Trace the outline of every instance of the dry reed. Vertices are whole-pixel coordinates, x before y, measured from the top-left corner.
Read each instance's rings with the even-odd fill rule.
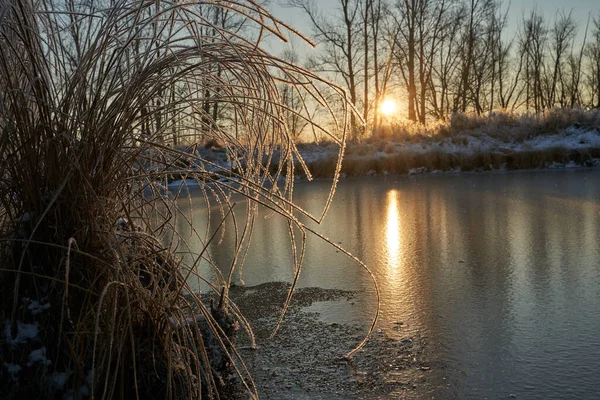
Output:
[[[288,218],[296,272],[300,274],[307,233],[312,233],[299,219],[299,215],[322,221],[334,192],[344,150],[349,109],[343,91],[309,71],[270,55],[259,47],[266,34],[285,39],[284,32],[297,34],[254,1],[136,2],[118,0],[109,4],[16,0],[0,2],[0,228],[2,233],[1,314],[6,324],[0,350],[5,369],[0,378],[8,398],[51,398],[70,395],[76,398],[213,398],[223,394],[228,374],[237,374],[251,397],[258,394],[232,341],[240,325],[251,331],[233,303],[228,303],[228,289],[234,272],[242,267],[258,207],[266,207]],[[329,110],[333,124],[327,130],[300,112],[314,131],[331,139],[338,147],[338,156],[331,166],[335,179],[321,215],[313,216],[293,204],[293,168],[310,175],[283,120],[288,112],[277,90],[282,83]],[[199,228],[186,221],[204,249],[186,262],[177,254],[179,239],[173,222],[178,206],[161,188],[171,176],[183,176],[196,180],[208,209],[215,203],[222,223]],[[237,231],[230,274],[211,284],[220,302],[210,307],[188,285],[201,260],[211,261],[205,250],[227,225]],[[230,169],[202,157],[192,148],[182,150],[173,143],[187,139],[201,137],[210,147],[223,147]],[[239,21],[230,27],[216,24],[206,13],[218,9]],[[241,193],[246,217],[241,223],[232,212],[231,193]],[[327,108],[330,96],[340,97],[344,112]],[[34,300],[51,307],[40,314],[30,312]],[[23,340],[25,326],[36,326],[40,334]],[[273,168],[273,149],[281,149],[279,161]],[[31,361],[31,353],[43,349],[44,356]],[[208,110],[219,105],[218,121]],[[22,365],[21,371],[6,373],[13,366]],[[249,34],[239,33],[243,25]]]

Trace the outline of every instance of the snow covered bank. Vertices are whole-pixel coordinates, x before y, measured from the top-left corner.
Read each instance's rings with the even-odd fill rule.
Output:
[[[486,133],[476,132],[448,137],[416,137],[412,140],[400,141],[387,141],[383,140],[348,145],[342,166],[342,173],[352,176],[383,174],[408,174],[443,171],[506,170],[584,166],[595,166],[600,156],[600,134],[597,130],[572,126],[557,133],[549,135],[541,135],[521,139],[508,136],[493,136]],[[299,150],[314,177],[324,177],[332,175],[335,166],[335,162],[339,148],[333,144],[304,144],[299,146]]]
[[[418,134],[395,139],[381,139],[347,144],[342,165],[342,176],[352,176],[395,175],[446,172],[588,167],[600,165],[600,130],[593,125],[575,124],[549,134],[523,134],[522,130],[507,126],[505,132],[488,128],[468,130],[451,136],[438,134],[429,136]],[[161,183],[165,190],[172,191],[199,186],[198,180],[219,181],[235,183],[235,179],[227,175],[239,172],[238,168],[244,165],[241,158],[234,161],[235,149],[194,147],[194,164],[166,171],[167,179]],[[301,143],[297,145],[298,152],[314,178],[330,177],[334,173],[340,148],[335,142],[320,143]],[[281,151],[276,150],[269,165],[265,165],[272,174],[277,170]],[[298,160],[294,172],[299,178],[306,175]]]

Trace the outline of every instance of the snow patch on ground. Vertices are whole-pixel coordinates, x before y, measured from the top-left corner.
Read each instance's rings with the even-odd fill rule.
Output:
[[[27,366],[30,367],[37,363],[44,365],[50,365],[52,362],[46,358],[46,347],[44,346],[39,349],[33,350],[29,355],[28,359]]]
[[[63,390],[70,377],[72,373],[71,371],[67,371],[63,372],[54,372],[51,377],[51,381],[54,386],[59,390]]]
[[[28,340],[35,339],[39,332],[38,323],[28,324],[17,321],[17,334],[15,338],[12,338],[11,331],[11,326],[10,321],[6,321],[5,326],[4,332],[7,343],[11,345],[24,344]]]
[[[4,362],[3,364],[9,374],[10,374],[13,381],[17,381],[18,379],[18,374],[21,370],[21,366],[20,365]]]
[[[33,315],[41,314],[44,311],[52,307],[50,303],[40,304],[41,303],[35,300],[32,300],[28,306],[28,309],[31,313]]]
[[[94,377],[94,368],[90,369],[86,377],[86,383],[91,387],[93,383]]]
[[[408,175],[415,175],[422,174],[426,172],[426,168],[424,167],[420,167],[418,168],[414,168],[410,169]]]
[[[331,155],[335,155],[339,153],[339,147],[335,145],[331,144],[319,145],[321,144],[307,144],[298,146],[298,151],[303,159],[306,163],[310,163]]]
[[[79,390],[79,393],[81,397],[88,397],[90,393],[89,390],[89,389],[86,385],[82,385]]]
[[[416,155],[435,153],[472,157],[484,153],[508,155],[523,152],[541,152],[555,148],[561,148],[567,150],[600,149],[600,132],[594,128],[575,125],[555,133],[528,136],[513,134],[509,126],[506,132],[496,132],[484,129],[469,131],[449,137],[441,136],[414,136],[401,141],[366,141],[358,144],[348,143],[344,155],[345,159],[359,159],[368,158],[383,159],[403,154]],[[216,172],[222,173],[231,170],[233,165],[231,157],[235,153],[234,149],[197,147],[193,149],[181,148],[180,150],[188,153],[192,158],[188,165],[177,166],[175,162],[166,170],[173,170],[173,177],[178,177],[182,170]],[[296,160],[300,157],[309,165],[324,160],[331,161],[339,156],[340,146],[328,141],[327,143],[300,143],[296,145],[297,153],[293,154]],[[157,182],[155,186],[161,190],[177,190],[184,187],[192,188],[203,184],[191,179],[176,179],[164,186]],[[150,171],[165,172],[165,166],[158,163],[148,163],[140,167]],[[281,149],[276,149],[272,156],[272,162],[277,164],[283,156]],[[228,183],[233,179],[221,178],[220,183]],[[417,166],[410,174],[422,173]]]
[[[372,157],[385,157],[398,152],[408,152],[414,154],[420,154],[435,151],[458,154],[473,155],[479,152],[497,152],[507,154],[524,151],[541,151],[558,147],[569,149],[600,148],[600,133],[593,129],[589,130],[573,126],[555,134],[540,135],[521,141],[508,137],[503,138],[493,137],[485,133],[477,132],[471,135],[461,135],[453,137],[437,138],[424,138],[417,142],[390,142],[387,146],[393,150],[384,152],[375,149],[363,155],[347,154],[346,157],[358,158],[367,156]],[[334,145],[305,144],[299,147],[299,151],[303,159],[308,163],[337,155],[338,147]],[[348,146],[368,146],[363,144]]]
[[[25,212],[23,215],[15,219],[15,222],[22,222],[20,223],[30,222],[31,220],[31,215],[29,212]]]
[[[556,135],[548,136],[539,136],[525,142],[524,147],[528,149],[537,150],[541,150],[556,147],[564,147],[570,149],[576,149],[600,147],[600,135],[596,130],[588,131],[573,127],[571,127]]]

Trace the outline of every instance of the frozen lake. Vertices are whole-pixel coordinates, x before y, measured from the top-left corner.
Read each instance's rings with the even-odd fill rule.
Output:
[[[364,261],[377,278],[381,294],[381,315],[377,328],[398,336],[415,335],[425,338],[427,356],[432,366],[432,384],[421,392],[424,398],[509,398],[511,393],[525,399],[599,398],[600,394],[600,192],[600,170],[563,170],[557,171],[376,178],[344,180],[339,183],[333,204],[323,224],[316,229]],[[374,288],[369,276],[360,266],[318,238],[310,237],[299,286],[358,290],[362,293],[354,304],[323,303],[315,308],[327,321],[368,325],[376,307]],[[262,213],[253,232],[253,245],[247,257],[242,277],[247,285],[293,279],[293,270],[287,223],[279,217],[262,218]],[[314,213],[319,212],[327,196],[329,182],[297,183],[295,193],[296,203]],[[211,243],[208,253],[224,275],[229,271],[235,235],[233,229],[226,229],[223,240]],[[202,227],[206,222],[208,211],[201,207],[190,209],[187,200],[181,199],[180,205]],[[200,267],[208,278],[213,274],[204,262]],[[220,221],[217,213],[213,213],[213,227]]]

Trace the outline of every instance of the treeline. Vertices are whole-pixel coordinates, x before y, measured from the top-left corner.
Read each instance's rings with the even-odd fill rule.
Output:
[[[423,124],[432,121],[447,121],[454,113],[474,113],[481,115],[498,110],[538,113],[557,107],[600,107],[600,10],[587,21],[576,21],[570,12],[561,12],[549,17],[534,9],[522,17],[517,29],[509,29],[507,2],[496,0],[328,0],[325,4],[314,0],[282,0],[306,15],[312,26],[312,37],[319,45],[318,50],[305,61],[303,55],[288,50],[282,56],[285,65],[306,63],[309,69],[325,75],[345,89],[356,110],[349,118],[351,138],[355,140],[381,130],[381,116],[375,111],[386,96],[406,98],[408,120]],[[241,93],[239,84],[223,84],[246,81],[248,77],[237,72],[233,60],[250,58],[250,50],[263,52],[252,43],[261,43],[265,34],[250,27],[238,11],[244,6],[219,7],[212,2],[199,2],[190,6],[189,17],[201,22],[193,33],[203,41],[198,43],[197,66],[203,70],[202,78],[189,83],[174,78],[143,99],[141,124],[136,127],[141,139],[161,137],[162,142],[172,145],[208,142],[217,130],[243,141],[246,123],[230,104],[257,97],[255,93]],[[308,121],[318,117],[318,109],[324,109],[323,103],[306,101],[307,93],[315,90],[301,78],[303,72],[283,72],[276,58],[272,57],[270,74],[277,77],[278,104],[269,105],[287,124],[287,135],[295,137],[319,134]],[[69,29],[76,15],[112,9],[110,3],[101,0],[91,3],[62,2],[56,4],[54,18],[67,32],[58,52],[48,54],[49,61],[72,66],[65,73],[74,73],[84,62],[80,48],[88,33],[101,28],[100,22],[86,21],[81,30]],[[146,74],[146,65],[139,62],[143,55],[150,59],[162,57],[164,49],[150,48],[141,40],[126,50],[133,56],[110,79],[122,80]],[[124,44],[132,32],[142,31],[146,36],[159,39],[188,29],[175,17],[166,29],[159,29],[156,22],[141,27],[134,12],[122,21]],[[232,43],[243,44],[249,51],[233,58],[220,50]],[[197,39],[181,33],[181,43]],[[157,2],[155,9],[165,11],[168,4]],[[183,106],[167,111],[165,105],[179,103]],[[140,2],[126,3],[133,10]],[[193,105],[183,99],[196,98]],[[260,12],[252,17],[260,19]]]
[[[145,91],[130,102],[140,102],[139,120],[134,128],[140,141],[152,140],[175,146],[214,139],[216,130],[227,130],[237,136],[239,125],[248,125],[230,104],[242,104],[256,93],[245,93],[248,64],[256,52],[260,56],[267,54],[256,49],[260,33],[251,24],[267,11],[251,2],[240,1],[226,6],[220,2],[197,2],[172,12],[174,2],[159,1],[152,7],[146,7],[147,3],[136,1],[124,1],[117,4],[106,0],[95,0],[90,2],[59,2],[53,5],[53,14],[47,19],[61,34],[61,41],[43,50],[50,64],[61,66],[54,68],[57,81],[68,82],[92,61],[85,58],[82,48],[90,45],[90,36],[104,29],[114,29],[111,35],[121,41],[128,58],[108,74],[100,70],[80,78],[88,83],[89,89],[99,81],[98,94],[89,90],[82,105],[97,102],[96,98],[116,82],[142,81],[155,73],[147,66],[153,61],[171,58],[174,66],[179,60],[169,53],[181,47],[195,45],[194,70],[203,72],[195,80],[184,80],[174,74],[170,80],[154,77],[161,80],[152,92]],[[118,28],[105,26],[107,18],[124,9],[129,11],[120,18]],[[177,40],[173,40],[169,47],[157,45],[169,42],[175,35]],[[161,20],[163,15],[169,15],[168,25]],[[61,97],[70,94],[59,90],[56,96]],[[105,43],[97,43],[96,48],[100,52]],[[91,15],[95,18],[77,18]],[[279,68],[273,60],[273,69]],[[247,136],[246,131],[239,134]]]
[[[356,139],[376,131],[381,123],[376,108],[386,95],[404,91],[407,99],[407,119],[423,124],[432,120],[448,120],[453,113],[474,113],[481,115],[498,109],[521,112],[538,113],[557,107],[600,107],[600,12],[582,23],[576,22],[571,12],[559,11],[550,18],[535,8],[524,15],[516,30],[508,28],[508,3],[494,0],[332,0],[326,8],[311,0],[288,0],[288,5],[301,10],[311,21],[314,37],[322,49],[308,60],[312,69],[327,73],[344,87],[366,122],[366,127],[354,116],[351,121],[352,137]]]

